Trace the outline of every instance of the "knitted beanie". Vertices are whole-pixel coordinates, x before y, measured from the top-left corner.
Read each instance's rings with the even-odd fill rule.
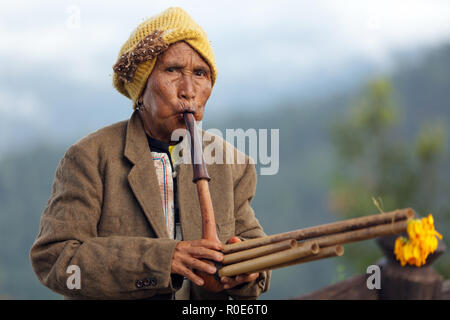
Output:
[[[122,47],[119,53],[118,60],[113,67],[114,72],[113,77],[113,85],[119,92],[129,98],[133,101],[133,108],[136,108],[136,102],[145,87],[148,78],[156,62],[157,56],[169,47],[169,45],[179,41],[185,41],[198,52],[203,59],[207,62],[211,69],[212,81],[213,86],[217,76],[217,69],[213,52],[206,34],[204,30],[181,8],[177,7],[171,7],[163,12],[144,21],[132,32],[129,38]]]

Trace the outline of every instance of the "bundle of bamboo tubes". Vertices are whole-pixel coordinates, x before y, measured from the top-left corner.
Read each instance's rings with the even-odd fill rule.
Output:
[[[218,271],[218,277],[226,276],[231,277],[239,274],[261,272],[331,257],[340,256],[344,253],[343,244],[371,239],[405,232],[408,220],[414,218],[415,213],[412,208],[403,209],[356,218],[297,230],[225,245],[223,249],[224,256],[223,265]]]

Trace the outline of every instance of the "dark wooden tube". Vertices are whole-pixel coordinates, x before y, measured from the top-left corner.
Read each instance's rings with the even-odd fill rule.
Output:
[[[208,174],[203,155],[201,139],[195,121],[193,114],[190,112],[184,112],[184,120],[191,139],[191,155],[193,166],[193,182],[196,183],[202,218],[202,238],[220,242],[217,235],[214,212],[208,184],[211,178]],[[201,272],[195,272],[205,280],[204,288],[210,291],[215,292],[221,291],[223,287],[221,283],[212,275]]]
[[[193,182],[197,183],[198,180],[205,179],[206,181],[210,181],[210,177],[207,171],[203,155],[202,146],[202,141],[195,123],[195,118],[191,112],[185,112],[184,117],[186,128],[190,135],[191,149],[191,157],[193,165]]]

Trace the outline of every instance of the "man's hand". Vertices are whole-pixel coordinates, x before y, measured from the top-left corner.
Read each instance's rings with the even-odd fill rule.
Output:
[[[216,272],[216,268],[212,265],[200,259],[214,260],[220,263],[223,259],[223,254],[219,252],[222,248],[220,242],[211,240],[201,239],[202,240],[186,241],[181,241],[176,245],[172,259],[171,266],[171,273],[179,274],[187,278],[199,286],[202,286],[204,283],[203,279],[194,273],[193,269],[205,272],[213,275]]]
[[[259,273],[254,273],[250,274],[245,274],[237,275],[234,277],[223,277],[222,276],[221,281],[224,286],[224,289],[230,289],[240,284],[249,282],[253,281],[257,279],[259,275]],[[235,243],[237,242],[241,242],[241,240],[237,237],[231,237],[227,242],[227,244]]]

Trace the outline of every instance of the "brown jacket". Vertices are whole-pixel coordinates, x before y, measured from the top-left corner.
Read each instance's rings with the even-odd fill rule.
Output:
[[[101,129],[85,137],[69,148],[57,168],[50,198],[42,215],[39,233],[30,253],[33,268],[39,279],[44,285],[68,298],[77,299],[167,299],[182,286],[182,277],[170,273],[172,255],[178,240],[169,239],[164,220],[162,203],[155,169],[142,123],[134,113],[128,121],[123,121]],[[249,164],[246,156],[246,164],[212,164],[207,167],[211,178],[210,187],[219,237],[223,243],[235,234],[243,239],[265,236],[249,203],[254,196],[256,185],[256,172],[253,164]],[[178,173],[178,197],[183,240],[201,239],[201,218],[197,192],[192,179],[192,164],[181,164]],[[191,299],[225,299],[230,296],[236,299],[254,299],[268,289],[270,273],[265,272],[254,282],[215,295],[192,284]],[[81,276],[81,289],[69,289],[66,283],[71,274],[67,270],[70,265],[79,266]],[[213,143],[227,143],[218,137]],[[240,152],[233,148],[234,157]]]

